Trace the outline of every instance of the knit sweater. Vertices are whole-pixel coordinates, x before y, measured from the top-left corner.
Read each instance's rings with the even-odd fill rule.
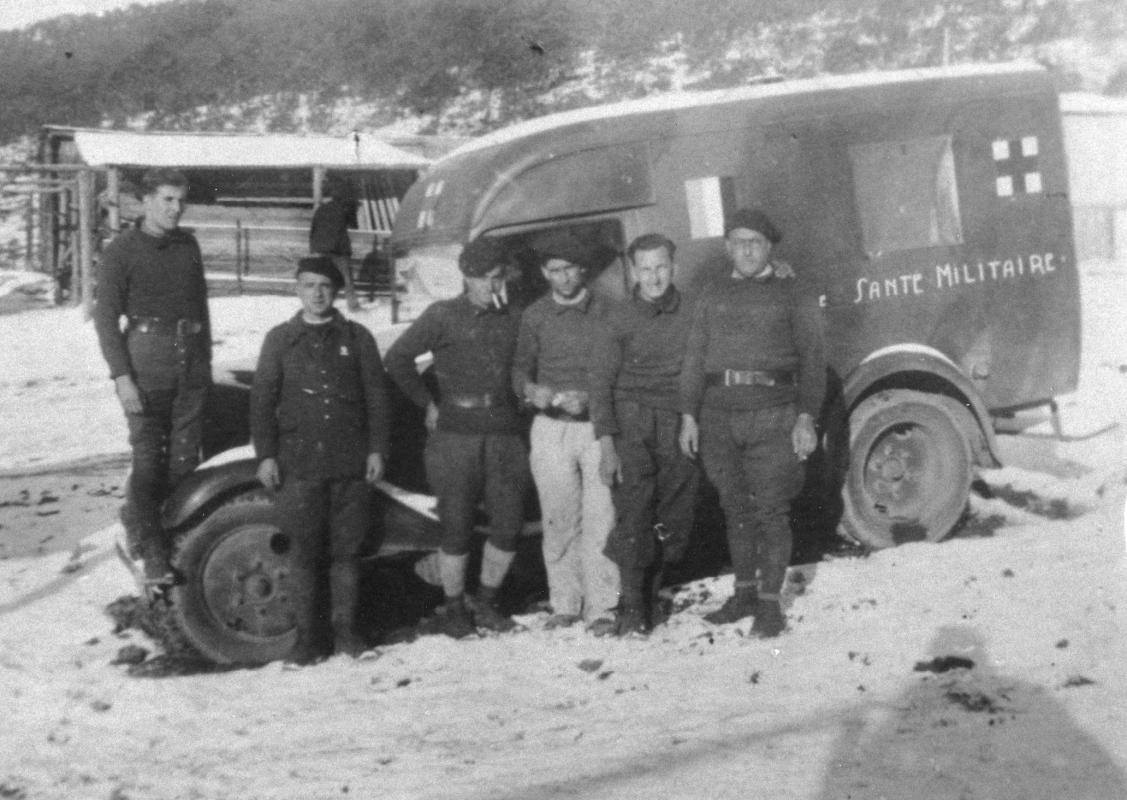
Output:
[[[188,319],[201,323],[203,328],[198,339],[206,357],[210,359],[211,341],[207,301],[207,291],[200,249],[193,234],[180,228],[162,237],[156,237],[137,229],[129,229],[118,235],[108,246],[103,254],[98,271],[97,301],[94,312],[94,323],[103,355],[109,367],[111,378],[134,373],[120,324],[120,317],[152,317],[170,321]]]
[[[676,412],[680,409],[680,377],[691,311],[676,288],[671,286],[664,296],[652,302],[641,297],[636,290],[631,300],[612,306],[606,321],[606,335],[594,351],[591,364],[590,411],[597,437],[620,433],[615,411],[617,402],[629,401],[659,409]]]
[[[387,352],[385,362],[389,373],[406,395],[418,406],[425,407],[432,401],[439,405],[438,429],[460,433],[513,433],[522,429],[517,403],[510,386],[510,368],[516,343],[519,317],[512,309],[495,310],[478,308],[463,296],[434,303],[400,336]],[[433,356],[438,395],[434,398],[416,367],[415,359],[428,352]],[[451,401],[458,395],[492,398],[486,407],[466,408]]]

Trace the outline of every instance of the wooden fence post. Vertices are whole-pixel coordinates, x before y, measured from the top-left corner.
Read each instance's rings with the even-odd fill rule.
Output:
[[[322,166],[314,166],[312,176],[312,197],[314,210],[319,207],[323,198],[323,185],[326,174],[326,169]]]
[[[93,254],[93,232],[92,228],[93,198],[93,174],[88,170],[81,170],[78,174],[77,188],[78,198],[78,221],[77,254],[81,272],[81,286],[83,313],[84,319],[91,319],[94,300]]]
[[[241,218],[236,218],[235,223],[235,269],[238,293],[243,294],[243,276],[242,253],[242,227]]]
[[[108,222],[110,230],[115,234],[121,231],[120,192],[120,170],[115,167],[110,167],[107,171],[107,195],[109,199],[108,214]]]

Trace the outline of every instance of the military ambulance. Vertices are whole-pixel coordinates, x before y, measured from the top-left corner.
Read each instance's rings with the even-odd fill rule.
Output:
[[[546,289],[534,256],[539,238],[566,229],[589,245],[594,290],[611,298],[626,298],[632,289],[621,253],[636,235],[658,230],[678,243],[676,283],[690,296],[723,270],[724,214],[745,205],[764,208],[784,233],[774,253],[789,262],[823,308],[832,389],[820,420],[822,470],[795,509],[829,510],[841,533],[873,548],[946,537],[964,513],[975,468],[998,465],[995,430],[1022,411],[1048,405],[1077,386],[1080,339],[1079,291],[1057,96],[1048,72],[1034,66],[996,64],[831,77],[653,98],[545,116],[479,138],[436,162],[403,198],[394,229],[397,325],[376,333],[382,350],[430,303],[463,291],[456,257],[466,243],[484,235],[502,241],[514,265],[507,289],[511,303],[529,302]],[[270,514],[270,498],[256,482],[246,450],[197,471],[165,506],[165,525],[178,540],[173,562],[184,579],[166,593],[170,639],[217,662],[259,662],[283,657],[293,645],[287,543]],[[422,414],[400,397],[386,481],[380,487],[375,548],[436,548],[439,540],[434,508],[422,471]],[[251,375],[235,370],[219,380],[217,398],[208,451],[246,442],[245,393]]]
[[[831,457],[843,470],[841,532],[872,547],[947,536],[964,511],[975,466],[996,466],[995,422],[1019,410],[1045,405],[1077,385],[1080,338],[1078,281],[1057,97],[1049,73],[1035,66],[1003,65],[927,69],[822,78],[648,99],[547,116],[484,136],[436,163],[405,196],[394,229],[402,318],[462,289],[456,259],[463,244],[484,235],[504,241],[520,269],[513,293],[529,298],[545,288],[531,256],[539,236],[564,227],[597,248],[595,290],[620,299],[632,289],[620,254],[642,232],[661,231],[678,244],[676,281],[689,295],[723,269],[723,221],[727,212],[743,206],[763,207],[784,234],[774,253],[791,263],[823,307],[833,395],[821,419]]]

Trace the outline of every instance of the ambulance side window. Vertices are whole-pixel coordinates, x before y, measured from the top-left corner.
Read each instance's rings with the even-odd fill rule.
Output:
[[[848,149],[853,170],[855,201],[861,222],[866,252],[873,258],[895,251],[961,244],[963,239],[953,152],[949,135],[856,145]]]

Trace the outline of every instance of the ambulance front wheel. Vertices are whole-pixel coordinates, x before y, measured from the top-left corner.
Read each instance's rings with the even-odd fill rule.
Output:
[[[309,591],[309,587],[295,585],[295,581],[305,580],[304,573],[290,569],[291,544],[278,526],[269,496],[261,489],[241,496],[216,509],[197,525],[177,536],[172,564],[180,579],[170,592],[168,614],[169,630],[178,644],[217,664],[261,664],[287,657],[296,644],[295,599]]]
[[[843,488],[842,534],[872,548],[883,548],[911,541],[938,541],[949,535],[966,510],[972,476],[971,448],[966,434],[969,411],[954,399],[940,395],[901,389],[881,391],[863,400],[850,415],[849,465]]]

